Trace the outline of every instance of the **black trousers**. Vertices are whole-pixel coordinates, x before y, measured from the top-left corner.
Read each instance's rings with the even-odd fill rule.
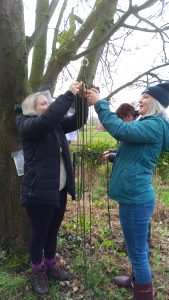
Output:
[[[67,200],[67,192],[64,188],[60,193],[60,208],[53,206],[47,205],[41,206],[27,207],[26,210],[31,223],[32,231],[29,248],[30,252],[30,259],[33,264],[40,264],[42,260],[43,252],[46,259],[51,259],[55,257],[57,242],[57,237],[59,229],[63,219],[66,208]]]

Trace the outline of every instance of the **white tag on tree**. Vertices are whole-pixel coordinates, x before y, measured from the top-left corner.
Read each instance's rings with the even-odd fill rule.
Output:
[[[24,174],[24,161],[23,150],[17,150],[19,151],[12,152],[11,155],[14,160],[15,166],[17,171],[17,175],[19,176],[23,176]]]

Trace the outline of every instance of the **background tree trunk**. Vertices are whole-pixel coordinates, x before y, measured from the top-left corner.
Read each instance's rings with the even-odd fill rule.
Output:
[[[32,62],[31,71],[29,79],[29,83],[32,91],[35,91],[40,83],[42,79],[44,71],[47,43],[47,26],[39,40],[36,44],[33,50],[33,55]],[[39,25],[42,21],[49,5],[49,0],[45,0],[41,1],[42,0],[37,0],[36,11],[36,17],[35,28],[38,28]]]
[[[26,95],[27,85],[26,87],[27,77],[27,60],[25,42],[23,11],[22,1],[8,0],[1,0],[0,21],[0,64],[1,68],[0,79],[0,84],[1,88],[0,95],[0,145],[0,204],[1,208],[0,213],[0,241],[6,244],[12,244],[16,240],[22,241],[24,231],[22,227],[26,226],[25,217],[20,207],[20,198],[19,194],[20,190],[20,178],[17,176],[13,160],[11,157],[11,152],[17,150],[20,146],[16,130],[15,121],[14,105]]]

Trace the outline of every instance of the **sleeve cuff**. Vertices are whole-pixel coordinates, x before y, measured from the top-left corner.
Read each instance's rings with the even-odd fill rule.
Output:
[[[96,111],[97,112],[100,108],[103,109],[108,107],[109,105],[108,101],[105,99],[100,99],[102,100],[98,100],[94,106],[94,107]]]

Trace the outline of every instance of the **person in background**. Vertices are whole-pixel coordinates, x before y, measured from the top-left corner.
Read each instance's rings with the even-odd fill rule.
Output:
[[[88,107],[86,99],[80,99],[77,94],[81,92],[82,84],[78,82],[75,82],[70,85],[69,89],[66,93],[59,96],[55,101],[51,102],[41,93],[36,93],[28,96],[22,103],[22,114],[17,116],[17,126],[22,142],[24,157],[24,174],[21,186],[21,205],[25,208],[31,223],[32,229],[32,233],[30,241],[30,255],[32,272],[31,277],[32,286],[38,295],[46,295],[49,291],[47,275],[58,280],[67,280],[71,277],[59,265],[55,257],[56,252],[58,232],[62,222],[66,208],[67,198],[67,192],[75,199],[75,187],[74,178],[68,143],[65,134],[78,129],[87,122],[88,112]],[[76,102],[76,112],[71,116],[65,116],[75,100]]]
[[[155,207],[155,193],[153,185],[153,171],[157,164],[158,159],[162,151],[169,151],[169,120],[165,110],[169,105],[169,81],[167,81],[148,88],[143,91],[139,104],[139,113],[142,117],[138,121],[130,122],[124,122],[114,113],[110,111],[109,104],[106,100],[100,98],[99,92],[95,89],[88,90],[87,94],[88,104],[94,106],[100,121],[108,132],[115,138],[120,141],[120,145],[118,151],[113,167],[109,188],[109,196],[113,199],[119,202],[119,211],[120,221],[127,249],[128,256],[132,266],[133,271],[133,275],[130,280],[133,290],[134,300],[154,300],[153,294],[152,275],[149,260],[149,252],[147,240],[148,230],[148,226]]]
[[[134,120],[139,116],[138,112],[131,104],[127,103],[122,103],[118,108],[116,111],[117,116],[123,120],[125,122],[129,122]],[[118,149],[118,148],[114,149],[111,149],[103,153],[103,159],[112,163],[114,162]]]

